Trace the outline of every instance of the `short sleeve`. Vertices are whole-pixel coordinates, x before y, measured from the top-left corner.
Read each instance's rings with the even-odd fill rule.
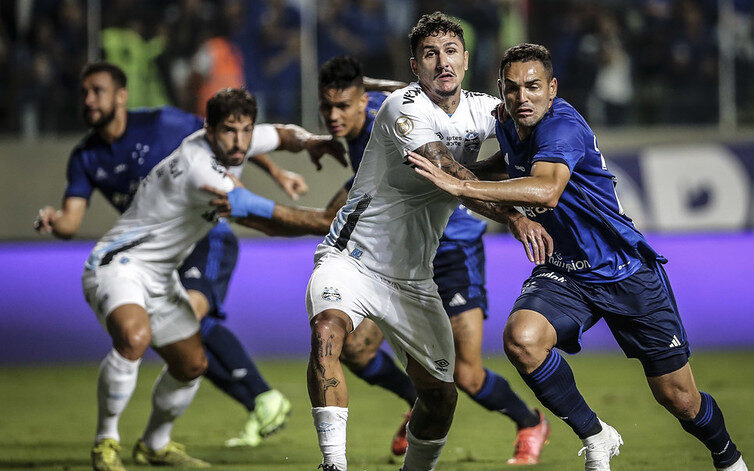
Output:
[[[213,197],[210,193],[202,189],[202,186],[209,186],[227,192],[231,191],[234,187],[234,183],[226,174],[227,169],[219,164],[213,159],[203,159],[194,162],[188,169],[187,182],[187,191],[192,201],[202,204],[206,203]]]
[[[542,123],[535,132],[534,138],[535,152],[531,162],[541,161],[562,163],[568,166],[572,173],[575,167],[584,156],[584,146],[580,129],[573,123],[566,119],[553,119]]]
[[[377,115],[376,122],[386,137],[400,149],[413,151],[430,142],[439,141],[434,129],[431,112],[422,96],[417,96],[423,92],[417,87],[404,89],[394,93],[386,100]]]
[[[95,189],[87,174],[84,167],[82,151],[78,150],[74,150],[69,158],[66,174],[67,180],[67,184],[63,198],[72,197],[80,197],[88,200]]]
[[[257,155],[269,153],[277,149],[280,145],[280,137],[274,125],[268,124],[257,124],[253,130],[251,146],[247,154],[247,158]]]

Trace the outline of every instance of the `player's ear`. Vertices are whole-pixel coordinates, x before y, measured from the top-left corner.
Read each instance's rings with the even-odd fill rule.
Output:
[[[503,82],[502,79],[499,78],[497,81],[497,85],[499,92],[499,94],[500,98],[504,100],[503,86]]]
[[[117,104],[124,106],[126,105],[128,98],[128,89],[125,87],[121,87],[116,90],[116,96]]]
[[[417,63],[414,57],[411,57],[410,60],[410,66],[413,74],[418,77],[418,74]]]
[[[468,70],[469,64],[469,52],[468,50],[464,50],[464,70]]]
[[[549,85],[550,89],[550,93],[551,97],[555,97],[557,95],[558,85],[557,79],[554,76],[551,80]]]

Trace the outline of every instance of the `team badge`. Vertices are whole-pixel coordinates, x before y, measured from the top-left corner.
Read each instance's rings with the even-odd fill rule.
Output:
[[[398,133],[403,136],[406,136],[412,132],[414,128],[414,124],[410,118],[406,116],[401,116],[396,119],[395,124],[395,128]]]
[[[478,132],[472,131],[468,131],[465,136],[464,141],[464,149],[469,152],[475,152],[479,150],[481,144]]]
[[[336,288],[332,287],[325,287],[322,294],[322,298],[327,301],[333,302],[337,302],[341,300],[341,296],[339,292]]]

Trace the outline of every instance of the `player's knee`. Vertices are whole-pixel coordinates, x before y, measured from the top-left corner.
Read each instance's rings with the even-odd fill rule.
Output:
[[[472,396],[478,393],[484,382],[485,374],[483,369],[474,365],[456,360],[456,363],[454,373],[454,378],[457,387],[467,394],[472,395]]]
[[[503,335],[504,347],[506,354],[513,360],[522,360],[533,355],[540,350],[546,350],[542,341],[542,336],[538,329],[527,325],[513,324],[509,323],[505,328]]]
[[[700,402],[698,391],[691,391],[674,390],[670,391],[664,391],[660,394],[656,395],[658,402],[677,418],[683,420],[693,420],[698,413]]]
[[[203,351],[202,351],[189,355],[180,362],[180,364],[168,366],[170,373],[177,379],[181,381],[190,381],[203,375],[207,368],[208,364],[207,359]]]
[[[151,331],[148,326],[131,326],[122,329],[113,338],[115,348],[121,356],[129,360],[134,361],[140,359],[145,353],[151,342]]]
[[[425,387],[417,388],[417,394],[424,406],[428,409],[430,413],[441,415],[445,415],[449,412],[452,413],[455,408],[457,400],[457,391],[454,383],[438,382],[436,384]]]

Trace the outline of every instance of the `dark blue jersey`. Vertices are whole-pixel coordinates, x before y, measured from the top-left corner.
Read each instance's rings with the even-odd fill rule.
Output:
[[[451,215],[446,229],[441,238],[441,242],[445,240],[462,241],[471,241],[479,239],[486,230],[486,223],[472,216],[470,211],[460,204]],[[366,110],[366,120],[360,134],[352,140],[347,140],[349,157],[354,174],[358,169],[366,146],[369,140],[376,114],[388,95],[383,92],[368,92],[368,102]],[[351,189],[355,177],[351,177],[345,186],[347,190]]]
[[[563,99],[556,98],[552,106],[526,139],[520,141],[512,119],[497,125],[497,136],[511,178],[529,176],[533,163],[540,161],[561,163],[568,166],[572,175],[555,209],[537,208],[525,208],[526,215],[544,226],[554,240],[555,252],[545,263],[552,269],[585,282],[610,282],[624,279],[636,272],[641,265],[638,253],[632,247],[650,248],[643,237],[635,228],[630,218],[624,215],[615,191],[615,178],[608,170],[604,159],[598,148],[595,135],[581,115]]]
[[[121,213],[128,208],[141,180],[151,171],[153,167],[179,146],[183,139],[203,126],[203,122],[201,118],[168,106],[155,109],[128,111],[125,133],[110,145],[93,132],[88,135],[74,148],[69,159],[67,170],[67,185],[64,197],[81,197],[88,200],[94,190],[98,189],[109,202]]]

